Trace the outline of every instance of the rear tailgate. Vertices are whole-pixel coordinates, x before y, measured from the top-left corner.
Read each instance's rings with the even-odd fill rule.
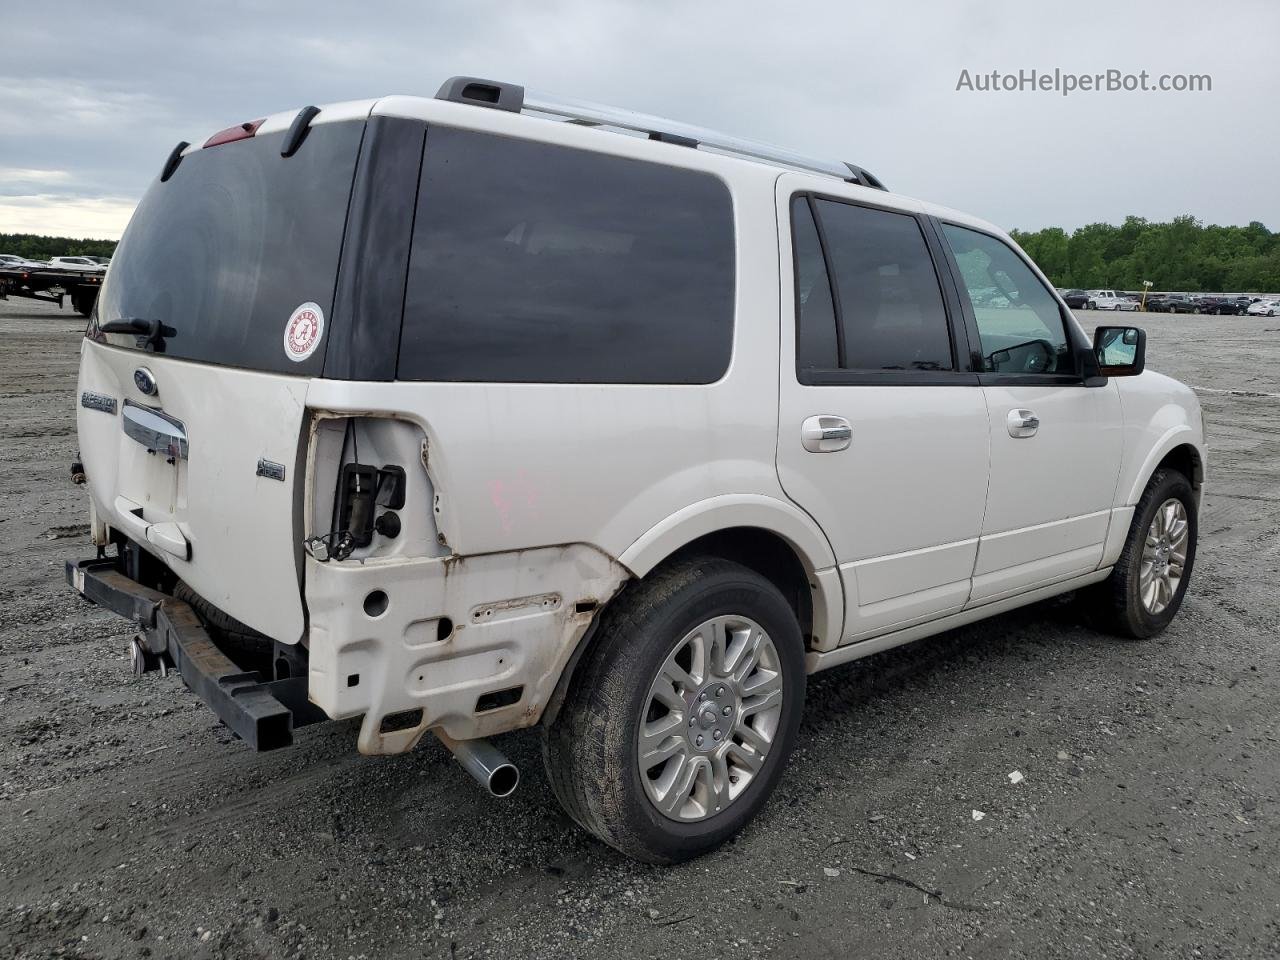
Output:
[[[348,209],[368,111],[368,104],[322,109],[300,140],[286,132],[288,119],[273,118],[215,135],[200,149],[189,150],[148,188],[116,251],[83,347],[77,412],[81,455],[98,518],[156,555],[202,597],[233,617],[284,643],[298,642],[305,624],[301,585],[302,454],[307,386],[324,368]]]
[[[82,355],[77,429],[89,486],[100,519],[147,547],[206,600],[252,627],[283,642],[297,642],[304,628],[299,572],[301,471],[297,467],[302,433],[307,379],[201,364],[111,347],[86,340]],[[126,429],[127,417],[137,410],[159,410],[186,435],[186,453],[148,445]],[[133,378],[137,369],[147,369],[157,385],[154,397],[141,394]],[[94,396],[118,400],[114,415],[94,404]]]

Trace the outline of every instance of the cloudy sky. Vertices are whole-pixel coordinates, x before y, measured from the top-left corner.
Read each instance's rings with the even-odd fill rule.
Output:
[[[1035,3],[1028,0],[829,2],[543,0],[537,3],[351,2],[119,2],[63,0],[53,6],[0,7],[0,231],[116,238],[173,143],[282,109],[392,93],[432,95],[446,76],[466,74],[519,82],[537,91],[616,104],[862,164],[897,191],[967,210],[1012,229],[1120,220],[1129,213],[1160,220],[1188,212],[1207,222],[1280,224],[1280,5],[1273,0],[1165,0]],[[1032,71],[1093,73],[1209,74],[1209,92],[984,92],[956,89],[963,75]]]

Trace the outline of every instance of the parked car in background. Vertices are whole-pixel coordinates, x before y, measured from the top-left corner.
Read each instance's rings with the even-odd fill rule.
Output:
[[[1090,294],[1086,291],[1078,289],[1072,289],[1062,293],[1062,297],[1069,307],[1076,309],[1087,309],[1091,308],[1090,299]]]
[[[1253,303],[1246,310],[1247,315],[1272,317],[1277,315],[1280,310],[1280,299],[1263,299]]]
[[[1196,313],[1200,312],[1198,301],[1191,297],[1181,294],[1165,294],[1154,297],[1149,297],[1147,301],[1147,310],[1153,312],[1184,313]]]
[[[1199,297],[1198,305],[1200,313],[1220,315],[1242,315],[1247,308],[1249,302],[1246,298],[1242,304],[1240,298],[1217,296]]]
[[[47,266],[46,264],[17,255],[5,254],[0,254],[0,269],[13,269],[36,268]]]
[[[57,268],[72,270],[101,271],[105,270],[105,266],[94,259],[86,256],[61,256],[51,258],[50,266]]]
[[[1130,310],[1135,309],[1135,305],[1126,298],[1118,294],[1113,290],[1095,290],[1089,292],[1091,308],[1101,310]]]

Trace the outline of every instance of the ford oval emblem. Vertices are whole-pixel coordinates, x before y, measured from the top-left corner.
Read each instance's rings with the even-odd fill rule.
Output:
[[[134,370],[133,378],[136,386],[141,393],[148,396],[154,396],[157,391],[157,384],[154,376],[146,367],[141,367]]]

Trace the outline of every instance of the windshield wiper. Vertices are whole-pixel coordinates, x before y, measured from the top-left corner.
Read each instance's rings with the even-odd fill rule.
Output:
[[[138,335],[138,346],[145,346],[156,352],[164,352],[165,338],[177,335],[176,329],[163,324],[157,319],[147,320],[140,318],[120,318],[98,325],[99,332],[122,334],[133,333]]]

